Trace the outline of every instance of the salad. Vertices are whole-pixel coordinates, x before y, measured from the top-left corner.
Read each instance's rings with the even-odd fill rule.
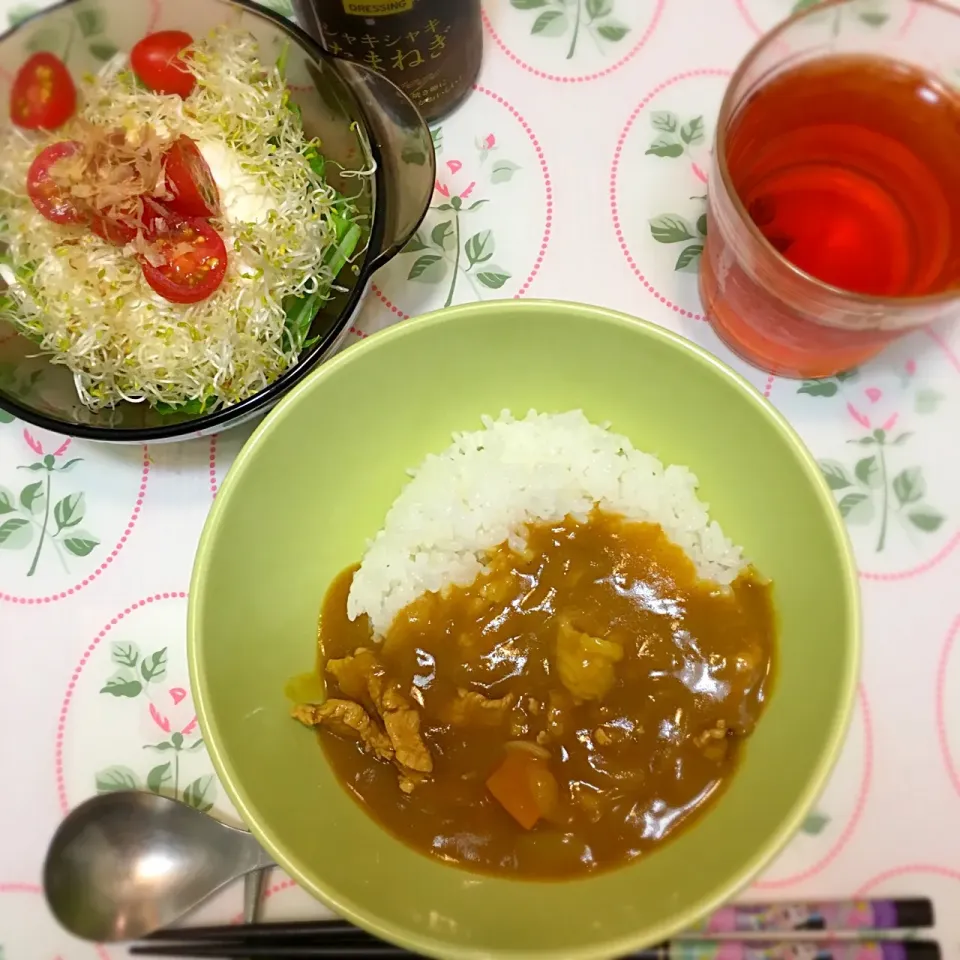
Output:
[[[179,30],[151,34],[76,87],[64,63],[51,53],[36,53],[18,70],[10,94],[11,127],[0,140],[0,274],[8,286],[0,297],[0,315],[72,372],[80,400],[93,410],[123,402],[145,402],[163,412],[202,412],[241,401],[263,389],[298,360],[318,306],[336,290],[336,277],[356,253],[365,232],[356,206],[327,183],[319,141],[308,138],[284,82],[284,54],[272,68],[261,63],[255,38],[235,28],[221,27],[199,42]]]

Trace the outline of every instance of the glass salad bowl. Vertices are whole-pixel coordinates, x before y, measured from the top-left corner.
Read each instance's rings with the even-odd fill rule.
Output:
[[[196,404],[164,410],[142,402],[123,401],[95,409],[81,401],[73,373],[46,353],[0,312],[0,409],[34,425],[74,436],[105,441],[137,443],[185,438],[215,432],[265,412],[339,346],[361,304],[372,274],[401,249],[418,227],[429,206],[435,179],[435,159],[430,131],[412,103],[393,84],[364,66],[329,55],[291,21],[244,0],[69,0],[20,22],[0,39],[0,127],[9,128],[14,67],[39,52],[50,51],[64,62],[75,82],[116,62],[146,35],[176,29],[199,40],[218,27],[236,28],[252,35],[258,43],[258,58],[265,66],[282,62],[292,109],[301,115],[305,137],[319,139],[327,185],[353,201],[360,235],[351,260],[338,272],[333,295],[318,306],[305,297],[298,320],[303,347],[296,362],[256,393],[231,404],[198,413]],[[11,303],[9,285],[19,282],[6,245],[0,247],[0,297]],[[7,196],[0,192],[0,217]]]

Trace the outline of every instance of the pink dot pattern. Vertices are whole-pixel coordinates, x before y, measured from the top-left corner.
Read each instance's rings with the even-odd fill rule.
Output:
[[[618,179],[624,146],[634,124],[642,112],[658,94],[672,86],[688,79],[699,77],[716,77],[725,78],[730,75],[730,71],[725,69],[704,68],[683,72],[663,81],[644,97],[631,114],[617,141],[610,175],[609,194],[614,229],[617,241],[628,264],[648,292],[660,302],[679,315],[697,320],[705,320],[704,315],[681,307],[659,292],[639,267],[628,246],[623,230],[618,201]]]
[[[208,467],[209,483],[212,500],[216,498],[218,490],[217,465],[217,444],[219,435],[215,434],[210,437]]]
[[[157,593],[146,597],[131,604],[115,615],[99,632],[86,649],[73,672],[62,701],[57,725],[55,745],[55,773],[57,794],[62,813],[66,815],[70,809],[66,789],[63,760],[64,740],[67,721],[74,692],[84,668],[99,645],[119,623],[128,618],[134,613],[153,604],[171,600],[183,600],[189,596],[183,591]]]
[[[473,90],[490,98],[503,107],[518,121],[534,147],[544,181],[546,210],[544,231],[534,265],[523,284],[512,298],[517,299],[524,296],[540,271],[549,244],[553,223],[553,187],[549,170],[541,144],[528,123],[512,104],[496,93],[482,86],[475,85]],[[373,291],[385,306],[401,320],[409,319],[409,315],[397,306],[374,283]]]
[[[579,84],[597,80],[616,72],[636,57],[650,39],[660,20],[666,0],[657,0],[651,19],[640,38],[624,57],[602,70],[587,74],[566,76],[546,72],[532,66],[514,53],[495,29],[486,11],[482,10],[482,17],[485,28],[501,51],[515,64],[527,72],[539,78],[561,84]]]
[[[938,739],[943,759],[950,781],[959,796],[960,794],[960,768],[952,752],[947,726],[946,707],[950,695],[956,696],[957,691],[947,691],[948,668],[960,630],[960,615],[951,624],[938,664],[935,700],[936,719]]]
[[[58,593],[37,597],[27,597],[14,595],[0,590],[0,600],[28,606],[47,604],[62,600],[77,593],[98,578],[109,569],[131,536],[139,518],[146,496],[150,467],[149,447],[143,446],[143,455],[141,481],[134,507],[131,516],[121,537],[103,563],[81,581],[69,588]]]

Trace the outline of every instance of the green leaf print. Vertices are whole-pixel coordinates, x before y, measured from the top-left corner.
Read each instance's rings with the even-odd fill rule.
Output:
[[[914,405],[917,413],[924,414],[935,412],[940,403],[945,399],[944,395],[935,390],[929,389],[919,390],[916,396]]]
[[[28,527],[29,521],[23,518],[15,517],[7,520],[0,524],[0,549],[19,549],[27,545],[23,540],[23,534],[16,535],[21,531]],[[32,531],[30,533],[32,537]]]
[[[8,22],[11,27],[18,25],[38,11],[40,8],[33,4],[21,4],[11,8],[7,14]]]
[[[669,133],[674,133],[678,129],[679,123],[678,117],[673,113],[669,111],[655,111],[651,116],[651,124],[654,129]]]
[[[294,15],[294,11],[292,5],[291,0],[256,0],[259,4],[281,15],[292,19]]]
[[[135,668],[139,661],[140,652],[136,644],[132,643],[125,643],[114,641],[111,646],[111,660],[114,662],[126,667]]]
[[[99,692],[111,695],[117,698],[136,698],[143,691],[143,685],[136,677],[125,671],[120,671],[108,679]]]
[[[84,498],[82,493],[75,493],[67,496],[57,502],[54,508],[54,517],[57,524],[57,533],[66,528],[76,526],[82,521],[84,514]]]
[[[21,491],[19,499],[22,506],[28,511],[32,513],[37,511],[41,505],[44,497],[42,480],[26,485]]]
[[[656,111],[651,114],[651,126],[661,134],[651,144],[644,154],[661,157],[676,158],[684,155],[692,147],[705,141],[705,126],[702,114],[682,122],[675,113],[663,111]]]
[[[697,264],[704,248],[702,244],[691,244],[683,249],[679,256],[674,268],[676,270],[681,270],[693,265]]]
[[[520,166],[508,160],[498,160],[492,167],[490,179],[492,183],[496,184],[508,182],[512,179],[516,171],[520,169]],[[485,201],[480,200],[471,205],[470,209],[475,209]]]
[[[616,42],[622,39],[628,33],[630,28],[624,24],[611,18],[597,27],[597,33],[606,40],[612,42]]]
[[[821,460],[819,463],[820,468],[831,490],[837,490],[846,488],[852,486],[852,481],[848,476],[844,468],[839,462],[831,460]]]
[[[15,417],[4,409],[0,409],[0,424],[8,424],[14,421]]]
[[[668,140],[664,138],[660,138],[651,143],[649,148],[645,151],[645,155],[653,155],[661,157],[674,158],[682,156],[684,152],[684,148],[682,144]]]
[[[108,42],[96,42],[89,45],[90,52],[94,57],[102,62],[105,62],[113,58],[119,51],[117,47],[113,44]]]
[[[447,263],[442,256],[434,254],[425,254],[417,259],[409,271],[408,280],[418,281],[422,283],[435,284],[441,282],[447,274]]]
[[[649,220],[652,238],[658,242],[668,244],[693,239],[694,235],[683,219],[676,215],[670,214],[665,214]]]
[[[946,518],[937,510],[922,501],[927,491],[922,469],[916,466],[904,468],[894,475],[891,465],[891,448],[902,446],[911,435],[908,431],[894,437],[878,427],[866,435],[846,441],[853,445],[873,448],[869,455],[859,458],[853,469],[854,482],[860,486],[860,491],[843,493],[838,502],[838,508],[848,525],[865,527],[876,522],[877,539],[874,549],[879,554],[886,548],[892,521],[896,521],[910,533],[910,527],[929,533],[939,529]],[[842,465],[834,461],[822,461],[820,465],[831,489],[843,491],[853,484]]]
[[[911,523],[919,529],[925,532],[934,532],[939,529],[945,519],[943,515],[929,507],[921,507],[909,512],[908,517]]]
[[[880,466],[877,456],[869,456],[858,461],[854,469],[854,473],[857,479],[865,486],[872,489],[876,489],[881,485]]]
[[[696,225],[698,233],[703,237],[707,236],[708,229],[707,214],[702,214],[698,219]]]
[[[85,8],[77,13],[76,18],[82,37],[87,38],[95,34],[102,33],[105,26],[105,19],[103,13],[99,10],[95,8]]]
[[[418,230],[410,239],[404,247],[402,251],[404,253],[412,253],[419,252],[428,248]]]
[[[84,557],[89,555],[101,542],[91,535],[81,531],[76,531],[74,535],[63,539],[63,546],[73,555],[79,557]]]
[[[493,256],[495,246],[491,230],[485,230],[475,234],[468,239],[464,249],[471,266],[491,260]]]
[[[207,775],[198,778],[188,785],[183,792],[183,801],[187,804],[202,812],[207,812],[213,808],[213,800],[216,795],[215,778],[211,775]]]
[[[148,790],[156,794],[161,794],[173,781],[173,776],[171,772],[172,762],[166,762],[152,768],[148,773],[146,783]]]
[[[435,225],[431,233],[431,238],[434,244],[442,249],[448,249],[453,245],[447,241],[454,241],[452,221],[448,220]]]
[[[147,683],[158,681],[164,677],[166,673],[167,657],[167,648],[162,648],[142,660],[140,667],[140,671],[143,678]]]
[[[575,56],[581,36],[589,34],[600,54],[607,54],[601,42],[614,43],[621,41],[630,31],[630,27],[611,16],[615,7],[615,0],[511,0],[512,8],[522,11],[539,11],[531,24],[531,35],[543,38],[557,38],[570,36],[566,57],[569,61]]]
[[[28,51],[32,53],[43,52],[61,53],[64,43],[64,38],[61,32],[55,28],[47,28],[36,31],[25,44]]]
[[[680,134],[681,138],[685,144],[690,145],[696,144],[702,142],[704,138],[704,125],[702,116],[697,116],[681,127]]]
[[[808,835],[815,836],[819,835],[830,822],[830,817],[817,811],[813,811],[804,820],[800,828],[802,832]]]
[[[868,500],[867,494],[857,492],[847,494],[839,501],[838,505],[841,515],[846,518],[850,515],[854,508]]]
[[[125,766],[115,765],[95,773],[95,780],[97,793],[103,793],[121,790],[133,790],[141,788],[139,781],[133,770]]]
[[[592,19],[606,16],[612,12],[613,8],[613,0],[587,0],[586,7],[588,13]]]
[[[893,481],[893,490],[898,501],[901,506],[921,500],[926,492],[926,487],[921,468],[913,467],[904,470],[897,474]]]
[[[4,488],[0,488],[0,515],[12,512],[15,510],[13,495]]]
[[[878,11],[864,11],[858,15],[859,20],[866,25],[873,27],[882,27],[889,19],[889,15]]]
[[[478,281],[490,289],[499,289],[503,287],[507,280],[511,279],[511,274],[502,268],[498,266],[491,264],[485,270],[481,271],[476,274]]]
[[[818,5],[822,0],[796,0],[791,11],[791,14],[796,14],[812,8],[813,7]]]
[[[539,15],[536,19],[531,30],[531,34],[541,34],[545,36],[554,37],[562,36],[566,32],[568,24],[565,12],[557,10],[547,10]]]

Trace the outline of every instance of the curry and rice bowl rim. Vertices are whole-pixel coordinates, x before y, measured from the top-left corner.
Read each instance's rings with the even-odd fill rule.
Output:
[[[819,466],[793,428],[750,383],[707,351],[664,328],[615,311],[576,303],[515,299],[462,305],[405,321],[352,346],[315,371],[276,406],[242,449],[220,488],[200,539],[188,597],[188,661],[196,711],[213,766],[239,816],[296,883],[339,915],[374,935],[428,957],[480,960],[495,954],[505,960],[604,960],[668,939],[742,891],[798,831],[840,756],[856,698],[860,650],[859,580],[849,537]],[[647,859],[596,877],[553,883],[473,876],[431,861],[402,844],[358,808],[317,753],[315,739],[292,723],[282,691],[292,676],[309,668],[319,601],[332,578],[358,556],[402,487],[404,470],[481,416],[504,406],[558,411],[582,408],[600,423],[606,417],[668,461],[691,463],[723,520],[760,569],[776,583],[781,652],[789,630],[792,663],[782,662],[776,695],[752,751],[722,803],[704,816],[694,832],[716,845],[692,872],[683,836],[656,854],[655,876]],[[783,776],[767,776],[784,749],[798,749]],[[770,793],[759,807],[749,798],[761,787]],[[717,430],[716,415],[733,417]]]

